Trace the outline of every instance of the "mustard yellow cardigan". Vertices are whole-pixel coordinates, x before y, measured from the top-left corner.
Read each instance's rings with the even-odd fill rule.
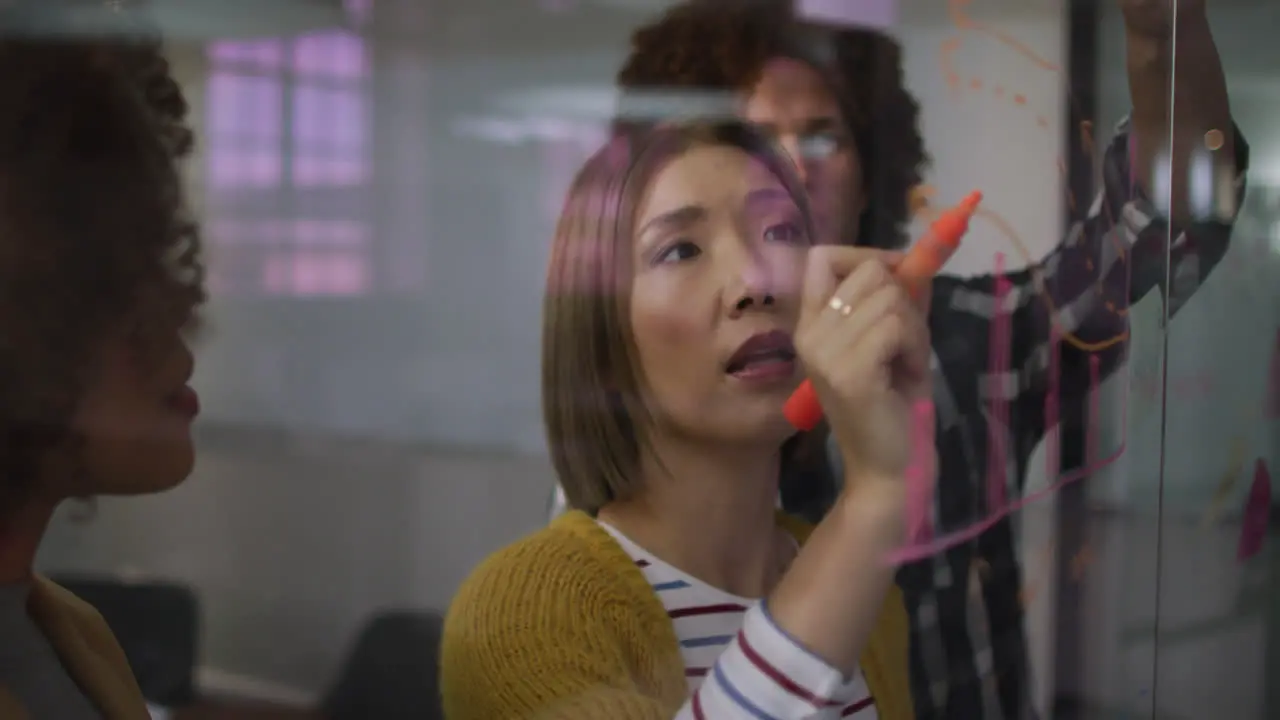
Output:
[[[575,511],[561,516],[544,529],[488,557],[464,583],[447,613],[442,644],[441,690],[447,720],[524,720],[532,718],[563,720],[670,720],[689,697],[677,636],[662,603],[626,552],[588,515]],[[882,720],[911,720],[914,716],[909,693],[907,616],[899,590],[892,588],[860,664]],[[798,521],[780,516],[780,523],[803,543],[811,529]]]
[[[150,720],[149,711],[124,654],[104,620],[95,609],[71,593],[45,578],[37,575],[28,600],[28,610],[36,624],[42,629],[71,677],[105,720]],[[28,720],[28,714],[12,694],[0,685],[0,720]]]

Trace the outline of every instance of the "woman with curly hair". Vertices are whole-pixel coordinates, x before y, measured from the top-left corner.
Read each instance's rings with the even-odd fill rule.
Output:
[[[771,0],[701,0],[676,5],[658,21],[634,32],[631,51],[616,77],[624,98],[619,124],[625,126],[645,118],[628,118],[627,94],[676,90],[730,91],[741,95],[740,114],[770,133],[793,158],[810,197],[823,241],[897,250],[906,244],[905,226],[910,217],[909,194],[920,182],[928,161],[919,127],[919,105],[903,84],[900,47],[890,36],[869,30],[824,28],[796,21],[788,3]]]
[[[1230,120],[1225,81],[1201,0],[1178,0],[1175,24],[1172,0],[1122,0],[1132,111],[1103,152],[1100,194],[1049,255],[1025,269],[1005,275],[1006,294],[1000,299],[996,276],[936,277],[929,312],[939,468],[933,520],[940,533],[966,527],[1008,510],[988,498],[1017,498],[1023,487],[1032,452],[1052,427],[1045,408],[1051,399],[1063,417],[1078,417],[1092,386],[1122,365],[1127,324],[1123,309],[1159,288],[1175,313],[1225,254],[1233,217],[1194,215],[1187,201],[1188,157],[1203,150],[1207,134],[1222,138],[1210,160],[1237,181],[1235,191],[1243,194],[1248,148]],[[727,109],[767,132],[789,153],[809,195],[819,242],[896,249],[905,245],[912,193],[926,165],[917,104],[904,86],[899,44],[871,29],[821,26],[798,17],[789,0],[685,0],[633,34],[631,50],[616,78],[623,94],[618,129],[670,121],[652,112],[672,107],[666,100],[697,91],[730,101]],[[975,540],[903,568],[897,575],[911,618],[914,711],[922,718],[1032,717],[1020,596],[1021,579],[1010,521],[1005,517]],[[839,496],[840,455],[832,452],[833,473],[812,462],[781,467],[780,492],[783,509],[816,522]],[[998,311],[1008,320],[1009,338],[1004,372],[991,364],[989,334]],[[1167,203],[1152,202],[1143,185],[1162,163],[1174,179]],[[1003,492],[988,493],[988,447],[1003,448],[1002,468],[991,468]],[[1079,341],[1055,348],[1052,328]],[[1170,46],[1176,26],[1178,67],[1173,73]],[[1164,277],[1179,278],[1174,287],[1161,287]],[[1048,358],[1061,357],[1055,378]],[[1171,79],[1177,106],[1169,108]]]
[[[56,506],[68,498],[153,493],[179,485],[193,469],[191,425],[199,404],[189,385],[194,359],[183,337],[204,297],[198,233],[187,206],[178,163],[192,151],[192,134],[185,123],[186,103],[155,40],[115,34],[131,21],[117,6],[106,6],[99,37],[66,35],[63,14],[72,4],[44,2],[0,9],[0,159],[0,639],[0,718],[143,720],[149,714],[124,655],[101,617],[86,604],[33,571],[33,558]]]

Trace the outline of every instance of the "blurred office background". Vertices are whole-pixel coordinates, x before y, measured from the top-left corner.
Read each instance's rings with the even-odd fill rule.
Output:
[[[213,294],[196,383],[204,403],[196,474],[165,496],[65,507],[38,559],[43,572],[118,582],[180,584],[199,609],[192,664],[193,694],[238,708],[314,708],[343,686],[370,619],[389,611],[441,613],[466,573],[487,553],[543,524],[553,476],[543,448],[538,389],[540,298],[549,239],[562,194],[577,166],[599,143],[613,100],[611,82],[633,28],[669,4],[658,0],[152,0],[194,111],[201,149],[189,175],[206,228]],[[1250,189],[1228,258],[1167,329],[1157,296],[1133,308],[1130,367],[1099,390],[1106,446],[1128,448],[1120,460],[1080,483],[1069,506],[1054,495],[1019,514],[1026,577],[1037,584],[1028,612],[1037,702],[1046,717],[1268,718],[1280,713],[1280,550],[1272,543],[1246,563],[1235,560],[1241,513],[1257,461],[1280,464],[1280,432],[1263,410],[1280,327],[1280,46],[1270,37],[1280,8],[1269,0],[1210,0],[1210,14],[1228,75],[1233,113],[1253,148]],[[928,181],[942,203],[979,187],[1036,259],[1058,243],[1065,227],[1070,95],[1104,139],[1128,105],[1121,20],[1114,0],[918,0],[898,4],[858,0],[902,42],[907,82],[922,104],[926,142],[935,162]],[[988,271],[1000,250],[1014,270],[1028,260],[992,227],[979,225],[949,270],[963,275]],[[1236,455],[1238,476],[1212,519],[1205,516]],[[961,31],[953,14],[959,8],[992,33]],[[1039,454],[1031,487],[1052,481]]]

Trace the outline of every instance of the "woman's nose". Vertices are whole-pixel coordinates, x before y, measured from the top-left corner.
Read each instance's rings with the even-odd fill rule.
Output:
[[[774,285],[774,269],[770,265],[765,255],[757,250],[744,248],[741,254],[740,261],[730,274],[730,285],[726,294],[732,312],[739,313],[752,308],[759,309],[776,305],[776,297]]]
[[[776,299],[771,293],[766,293],[746,295],[741,296],[732,309],[737,313],[742,313],[754,309],[771,308],[776,305]]]

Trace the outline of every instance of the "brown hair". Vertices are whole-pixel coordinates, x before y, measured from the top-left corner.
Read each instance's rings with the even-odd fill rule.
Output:
[[[69,36],[65,11],[75,3],[42,3],[0,10],[0,93],[5,109],[0,115],[0,518],[23,501],[34,488],[40,458],[54,448],[74,447],[70,424],[103,334],[127,321],[141,358],[151,360],[153,343],[189,322],[204,295],[198,231],[186,205],[178,162],[192,151],[192,134],[185,122],[187,105],[155,38],[139,35]],[[97,31],[143,30],[126,11],[115,15],[123,22]]]
[[[883,33],[861,29],[823,27],[797,19],[790,0],[687,0],[668,9],[660,18],[632,34],[631,51],[616,77],[625,99],[628,91],[741,91],[755,86],[769,60],[786,57],[807,64],[824,77],[842,111],[863,167],[865,208],[859,223],[859,245],[896,249],[907,243],[908,197],[912,188],[919,184],[928,161],[919,127],[919,105],[904,86],[899,43]]]
[[[781,181],[808,218],[806,198],[786,156],[770,140],[739,121],[664,126],[653,130],[619,134],[585,163],[572,184],[560,217],[551,253],[544,307],[542,350],[542,403],[551,456],[569,506],[595,513],[607,502],[629,498],[636,492],[638,464],[652,419],[642,397],[644,379],[637,361],[629,318],[633,234],[639,200],[664,164],[695,147],[717,145],[738,148],[764,163]]]

